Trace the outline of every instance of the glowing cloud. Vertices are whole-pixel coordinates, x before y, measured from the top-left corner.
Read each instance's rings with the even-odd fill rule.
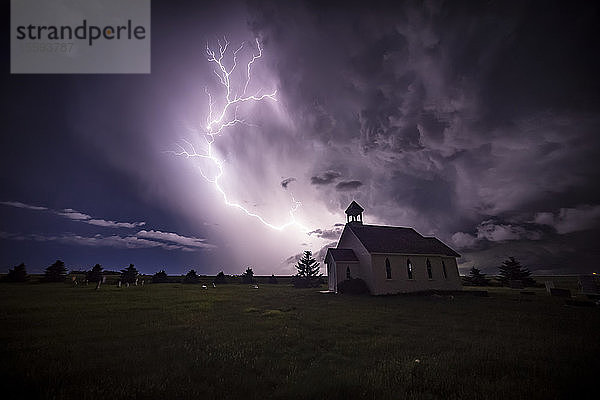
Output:
[[[227,56],[230,43],[225,38],[223,42],[218,41],[218,51],[212,50],[207,43],[206,50],[208,61],[215,65],[214,72],[224,89],[223,106],[219,109],[210,92],[205,88],[208,99],[208,111],[206,119],[206,124],[200,132],[205,141],[204,151],[198,151],[194,145],[189,140],[183,140],[177,145],[180,150],[167,152],[172,154],[190,159],[205,159],[217,170],[216,174],[211,178],[203,169],[199,168],[200,173],[205,180],[214,185],[216,189],[222,196],[224,203],[228,206],[239,209],[249,216],[257,219],[267,227],[277,230],[281,230],[294,225],[306,230],[303,226],[296,221],[295,213],[301,204],[291,193],[291,205],[288,222],[280,224],[274,224],[266,220],[260,215],[250,211],[239,203],[231,200],[219,182],[224,173],[224,161],[215,154],[213,147],[215,140],[226,128],[240,124],[250,125],[245,120],[238,117],[238,108],[246,102],[276,101],[276,90],[265,94],[262,89],[258,89],[254,94],[248,95],[247,93],[251,78],[251,71],[254,63],[262,57],[262,49],[259,42],[256,38],[257,53],[252,56],[245,66],[246,72],[245,80],[241,94],[235,93],[232,86],[232,74],[238,65],[238,53],[243,49],[243,44]],[[225,64],[225,58],[231,58],[231,67],[227,68]]]

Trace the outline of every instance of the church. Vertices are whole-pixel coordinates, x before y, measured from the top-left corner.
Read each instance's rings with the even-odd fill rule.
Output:
[[[346,279],[359,278],[366,283],[372,295],[379,295],[414,292],[428,290],[461,290],[461,283],[456,258],[461,256],[435,237],[424,237],[412,228],[402,227],[367,225],[363,224],[362,214],[364,210],[357,202],[353,201],[346,210],[347,220],[336,248],[328,248],[325,259],[327,267],[329,290],[337,293],[338,284]]]

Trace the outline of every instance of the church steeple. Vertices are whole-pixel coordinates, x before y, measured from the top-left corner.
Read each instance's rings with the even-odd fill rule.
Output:
[[[354,201],[352,201],[350,205],[348,207],[345,212],[347,216],[347,223],[353,223],[362,224],[362,214],[364,210],[359,204]]]

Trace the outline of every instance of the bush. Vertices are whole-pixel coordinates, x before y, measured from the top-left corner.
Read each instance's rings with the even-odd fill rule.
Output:
[[[227,283],[227,279],[226,276],[223,271],[220,271],[216,276],[213,282],[216,284],[225,284]]]
[[[26,271],[25,265],[26,264],[22,263],[14,267],[14,269],[9,269],[7,276],[4,279],[9,282],[23,282],[28,281],[29,277]]]
[[[66,274],[67,270],[64,264],[61,260],[58,260],[50,266],[46,268],[44,276],[43,281],[48,282],[64,282],[66,278]]]
[[[499,268],[499,276],[498,278],[502,285],[507,286],[509,285],[511,281],[520,281],[523,287],[530,286],[530,287],[535,286],[536,282],[531,276],[531,272],[525,267],[521,266],[520,262],[513,257],[510,257],[506,260],[505,260]]]
[[[186,275],[183,280],[183,283],[190,284],[196,284],[200,282],[200,278],[195,271],[195,270],[191,269]]]
[[[248,267],[247,269],[242,276],[242,283],[244,283],[251,284],[255,282],[254,277],[254,273],[251,267]]]
[[[463,284],[467,286],[490,286],[490,281],[485,274],[481,273],[478,268],[472,267],[468,275],[463,278]]]
[[[137,270],[134,266],[134,264],[130,264],[129,267],[125,268],[126,269],[121,270],[121,280],[123,284],[129,283],[132,284],[136,282],[138,278],[138,274],[139,274]]]
[[[152,279],[152,283],[167,283],[168,281],[168,277],[165,271],[163,270],[161,270],[153,275]]]
[[[338,292],[344,294],[364,294],[369,292],[368,286],[366,284],[362,279],[358,278],[353,279],[345,280],[338,284]]]
[[[103,279],[102,272],[102,268],[100,264],[96,264],[90,271],[86,272],[86,276],[88,281],[91,282],[101,282]]]

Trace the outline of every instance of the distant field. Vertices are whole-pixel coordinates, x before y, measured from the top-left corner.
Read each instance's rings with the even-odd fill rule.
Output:
[[[600,308],[566,306],[564,299],[548,297],[543,289],[534,289],[534,296],[502,288],[490,288],[490,297],[457,296],[453,298],[428,296],[352,297],[320,293],[313,289],[298,290],[286,285],[261,285],[258,290],[237,283],[204,290],[199,285],[159,284],[125,288],[105,285],[97,292],[92,285],[75,287],[65,284],[4,284],[0,284],[0,368],[4,398],[51,398],[104,399],[127,398],[328,398],[398,399],[403,398],[476,399],[533,398],[595,398],[595,394],[584,395],[586,388],[596,388],[600,362]]]

